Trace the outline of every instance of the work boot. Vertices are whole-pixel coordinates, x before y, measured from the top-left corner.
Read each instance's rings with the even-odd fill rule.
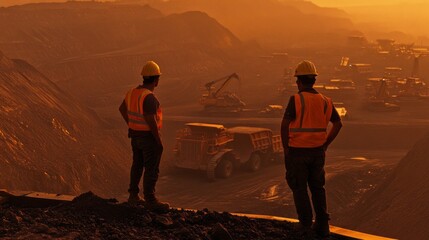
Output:
[[[146,202],[137,194],[130,194],[127,202],[130,204],[135,205],[142,205]]]
[[[311,231],[311,227],[310,226],[306,226],[298,222],[294,223],[293,222],[293,226],[294,230],[298,231],[303,232]]]
[[[316,220],[312,226],[312,230],[320,237],[328,237],[330,233],[329,226],[329,224],[327,220],[323,221],[318,221]]]
[[[160,202],[159,200],[155,198],[156,199],[146,200],[144,206],[149,210],[156,212],[168,212],[170,208],[170,207],[169,203]]]
[[[306,239],[311,237],[312,235],[313,237],[313,232],[311,226],[306,226],[298,222],[294,223],[293,224],[293,229],[298,232],[301,236],[302,237]]]

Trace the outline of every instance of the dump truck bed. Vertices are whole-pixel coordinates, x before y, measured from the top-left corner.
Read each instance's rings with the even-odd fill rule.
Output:
[[[251,143],[253,146],[253,150],[263,150],[269,148],[272,144],[272,131],[269,129],[264,128],[248,127],[234,127],[227,130],[230,133],[234,135],[247,135],[250,137]],[[234,137],[235,139],[238,137]]]

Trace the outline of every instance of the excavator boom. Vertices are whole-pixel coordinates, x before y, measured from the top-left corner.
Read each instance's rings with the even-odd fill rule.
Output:
[[[237,79],[239,82],[240,80],[239,76],[235,73],[229,75],[216,80],[210,81],[204,85],[207,92],[202,95],[200,102],[206,110],[214,111],[236,112],[241,111],[245,104],[237,95],[233,93],[228,91],[224,91],[233,78]],[[222,83],[217,87],[213,86],[217,83]]]
[[[216,91],[213,95],[215,98],[220,92],[221,91],[225,88],[230,81],[231,79],[235,78],[238,80],[240,80],[238,75],[235,73],[232,74],[213,81],[211,81],[205,84],[205,86],[208,92],[211,92],[213,85],[221,81],[225,81],[222,84]]]

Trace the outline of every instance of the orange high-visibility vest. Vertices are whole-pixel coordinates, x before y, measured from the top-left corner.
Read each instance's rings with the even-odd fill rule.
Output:
[[[303,92],[294,95],[296,113],[296,117],[289,125],[289,147],[306,148],[322,147],[327,139],[327,128],[332,114],[333,108],[332,100],[326,97],[321,94],[317,94],[305,92]]]
[[[150,128],[144,118],[144,108],[143,110],[144,101],[147,95],[152,94],[152,91],[145,88],[134,88],[129,91],[126,96],[125,101],[127,107],[128,123],[128,128],[139,131],[150,131]],[[159,107],[156,114],[156,118],[158,129],[161,129],[162,125],[162,111],[160,107]]]

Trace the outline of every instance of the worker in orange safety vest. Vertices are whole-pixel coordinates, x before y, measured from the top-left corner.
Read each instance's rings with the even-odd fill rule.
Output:
[[[281,126],[281,130],[282,142],[285,154],[286,179],[288,184],[292,191],[299,222],[298,228],[306,232],[312,232],[312,230],[321,237],[325,237],[329,235],[329,216],[327,209],[325,187],[325,173],[324,169],[325,159],[325,152],[338,134],[342,126],[341,118],[334,107],[331,99],[317,92],[313,87],[318,74],[315,65],[309,61],[304,61],[298,64],[295,73],[296,80],[299,92],[290,98],[289,102],[284,115]],[[312,202],[315,214],[315,221],[313,224],[313,213],[307,187],[309,187],[312,197]],[[328,131],[328,126],[331,121],[332,126]]]
[[[158,179],[159,171],[159,167],[163,150],[163,145],[160,134],[160,130],[162,127],[162,111],[158,100],[153,92],[158,85],[161,73],[158,65],[152,61],[148,61],[143,67],[141,74],[143,78],[143,84],[129,90],[119,108],[121,114],[128,126],[128,136],[131,140],[133,155],[133,161],[130,174],[129,196],[128,201],[131,204],[141,204],[150,209],[156,211],[167,211],[170,204],[161,202],[155,197],[155,186]],[[144,171],[143,182],[144,201],[139,195],[139,184]]]

